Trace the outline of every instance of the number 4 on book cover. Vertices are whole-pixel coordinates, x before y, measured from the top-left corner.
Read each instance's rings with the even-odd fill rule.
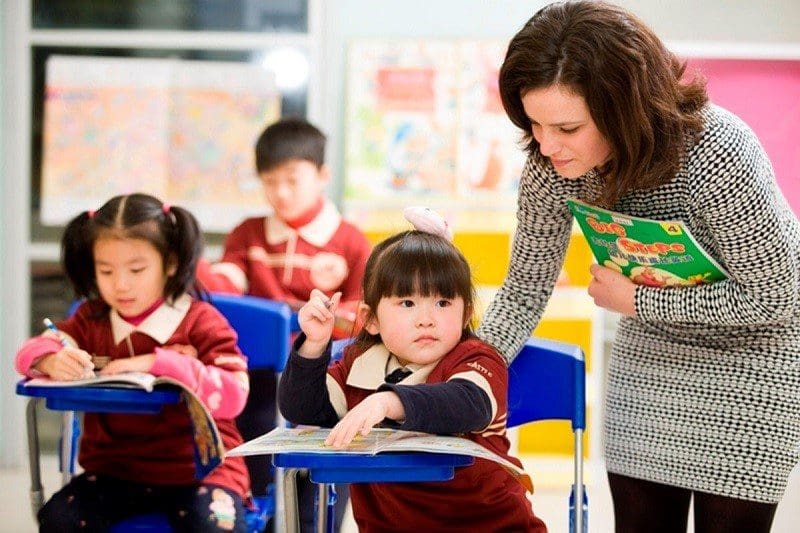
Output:
[[[686,286],[708,283],[728,279],[728,274],[696,241],[683,222],[677,221],[660,221],[626,215],[607,210],[575,200],[568,200],[569,207],[585,236],[598,264],[622,273],[638,284],[657,287]]]

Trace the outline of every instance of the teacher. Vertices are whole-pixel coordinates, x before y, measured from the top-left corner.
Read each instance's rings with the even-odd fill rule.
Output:
[[[685,77],[685,67],[647,26],[623,8],[597,1],[554,3],[539,10],[511,40],[498,80],[505,112],[520,130],[529,156],[520,181],[516,232],[507,277],[487,311],[478,333],[511,360],[539,321],[563,263],[573,222],[565,200],[573,197],[636,217],[683,221],[701,245],[731,276],[713,284],[668,288],[638,286],[616,271],[593,264],[589,293],[597,305],[622,315],[608,364],[604,422],[605,459],[618,532],[686,531],[690,500],[694,499],[694,531],[768,532],[791,471],[799,459],[800,420],[800,225],[777,187],[769,159],[751,129],[732,113],[708,102],[703,79]]]

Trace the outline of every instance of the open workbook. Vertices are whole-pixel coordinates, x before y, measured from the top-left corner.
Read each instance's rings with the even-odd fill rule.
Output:
[[[347,447],[340,449],[327,446],[324,442],[330,432],[330,428],[322,428],[310,426],[300,426],[293,428],[279,427],[266,434],[245,443],[227,452],[232,456],[242,456],[297,452],[327,454],[337,453],[374,455],[386,452],[422,452],[472,456],[497,462],[507,470],[529,491],[533,491],[532,481],[523,469],[484,447],[468,439],[454,436],[446,436],[384,428],[375,428],[366,436],[358,435]]]
[[[631,216],[607,210],[576,200],[568,200],[568,205],[580,227],[598,264],[622,273],[638,284],[659,287],[699,285],[727,279],[728,274],[697,242],[682,221],[661,221]]]
[[[179,389],[182,401],[186,407],[191,421],[195,463],[195,477],[200,480],[221,463],[225,455],[225,450],[216,423],[201,400],[181,382],[168,377],[158,377],[148,373],[138,372],[128,372],[110,375],[95,375],[89,378],[72,381],[57,381],[46,378],[32,378],[23,383],[25,387],[49,387],[53,388],[84,387],[139,389],[149,392],[163,387]]]

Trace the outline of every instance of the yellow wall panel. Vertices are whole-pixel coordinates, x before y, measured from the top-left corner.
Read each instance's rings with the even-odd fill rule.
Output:
[[[508,268],[510,253],[510,235],[506,233],[483,233],[461,232],[454,235],[454,243],[464,255],[470,265],[476,285],[491,285],[498,286],[502,284]],[[374,245],[393,234],[393,231],[371,231],[365,233],[369,241]]]
[[[523,454],[540,454],[573,456],[573,435],[570,421],[556,420],[549,420],[532,423],[519,428],[518,453]],[[589,443],[589,430],[588,426],[589,416],[589,409],[586,410],[587,430],[583,435],[583,443],[584,457],[588,457]]]
[[[555,319],[544,317],[534,331],[533,335],[537,337],[579,345],[583,351],[585,356],[586,368],[588,374],[591,370],[592,324],[590,319],[575,319],[561,318]]]
[[[565,284],[573,286],[588,286],[591,279],[589,272],[589,266],[593,261],[593,257],[587,241],[582,234],[573,234],[571,236],[564,264],[564,269],[567,278]]]

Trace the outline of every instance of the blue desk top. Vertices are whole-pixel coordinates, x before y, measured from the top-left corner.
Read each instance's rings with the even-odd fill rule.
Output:
[[[471,465],[474,461],[473,456],[431,453],[395,453],[389,452],[375,455],[344,453],[328,453],[324,454],[306,453],[295,453],[277,454],[273,456],[273,463],[276,467],[309,469],[311,481],[317,483],[393,482],[447,481],[453,478],[455,468]]]
[[[141,414],[154,414],[160,412],[163,405],[168,404],[176,404],[181,401],[179,387],[159,387],[151,392],[138,389],[101,386],[72,386],[58,387],[24,386],[24,380],[17,383],[16,394],[23,396],[45,398],[47,408],[54,410],[70,410],[88,412],[107,412]]]

